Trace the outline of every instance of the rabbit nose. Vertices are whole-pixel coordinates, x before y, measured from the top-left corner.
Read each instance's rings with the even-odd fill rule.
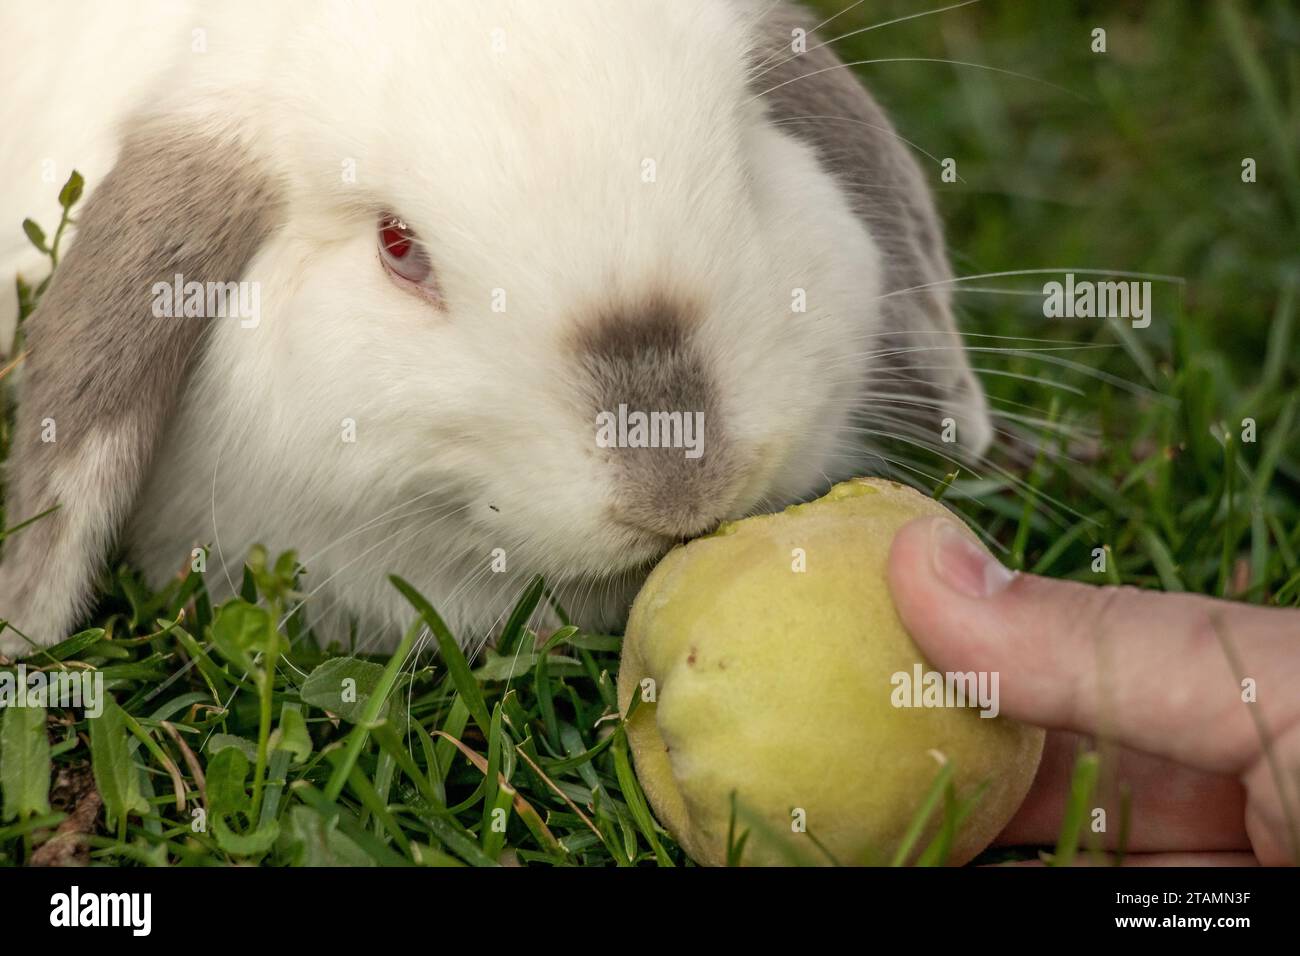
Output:
[[[653,480],[642,483],[620,483],[611,511],[618,523],[667,539],[665,543],[678,544],[714,531],[724,520],[726,509],[723,502],[716,500],[701,500],[694,494],[660,494],[668,485]]]
[[[575,339],[575,355],[596,422],[595,439],[598,454],[610,468],[613,488],[612,512],[620,522],[676,540],[699,535],[717,526],[733,505],[742,471],[740,457],[727,434],[710,365],[691,341],[692,313],[663,299],[650,299],[638,306],[600,313]]]

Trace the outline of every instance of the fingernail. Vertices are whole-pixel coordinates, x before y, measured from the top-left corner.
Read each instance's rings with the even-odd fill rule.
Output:
[[[941,519],[934,522],[931,535],[931,554],[934,570],[941,580],[956,590],[972,598],[986,598],[997,594],[1009,585],[1016,575],[974,541],[970,535],[951,521]]]

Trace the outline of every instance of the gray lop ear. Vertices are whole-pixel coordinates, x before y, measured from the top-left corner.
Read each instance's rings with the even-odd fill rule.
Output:
[[[881,393],[905,393],[923,405],[890,407],[890,416],[902,417],[933,440],[946,416],[956,420],[957,447],[970,458],[982,455],[993,438],[983,391],[969,366],[951,309],[952,273],[948,264],[942,228],[925,178],[906,142],[897,135],[887,116],[825,41],[812,32],[813,22],[804,10],[784,2],[766,12],[758,27],[762,36],[754,61],[750,86],[766,104],[771,122],[816,149],[823,166],[840,181],[885,259],[882,292],[879,303],[883,334],[867,341],[873,356],[872,390]]]
[[[179,400],[187,366],[192,362],[207,324],[206,319],[155,316],[155,283],[236,282],[282,213],[280,190],[267,169],[238,138],[171,122],[141,122],[128,132],[114,168],[90,195],[77,217],[77,233],[40,305],[25,325],[27,348],[8,468],[7,522],[11,528],[53,508],[52,512],[10,535],[0,567],[0,616],[8,625],[0,634],[0,654],[17,655],[64,638],[87,609],[106,556],[132,508],[162,429]]]

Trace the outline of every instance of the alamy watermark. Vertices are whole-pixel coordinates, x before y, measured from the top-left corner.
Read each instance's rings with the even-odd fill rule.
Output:
[[[54,707],[83,709],[87,718],[96,718],[102,715],[105,697],[103,673],[98,671],[68,670],[52,671],[34,670],[29,672],[25,664],[19,663],[14,671],[0,671],[0,711],[13,707]]]
[[[136,937],[148,936],[151,932],[152,896],[147,892],[114,893],[104,892],[81,892],[79,885],[72,885],[68,892],[55,894],[50,898],[51,910],[49,919],[51,927],[62,928],[90,927],[95,928],[129,928]]]
[[[1077,280],[1073,273],[1067,273],[1064,282],[1050,281],[1043,286],[1043,315],[1048,318],[1114,318],[1131,320],[1132,327],[1140,329],[1149,327],[1151,323],[1151,281],[1107,281]]]
[[[891,704],[897,708],[954,708],[979,707],[981,718],[995,718],[1000,711],[999,696],[999,672],[950,672],[924,671],[919,663],[914,665],[911,672],[899,671],[892,674],[890,682],[894,689],[891,693]]]
[[[629,411],[626,404],[619,404],[617,412],[601,411],[595,417],[597,446],[603,448],[682,448],[686,459],[698,459],[704,453],[704,412],[657,411],[651,412]]]
[[[260,323],[260,283],[247,281],[210,282],[185,281],[182,274],[176,273],[172,283],[162,281],[154,283],[151,289],[153,297],[152,313],[157,318],[239,318],[242,329],[256,328]]]

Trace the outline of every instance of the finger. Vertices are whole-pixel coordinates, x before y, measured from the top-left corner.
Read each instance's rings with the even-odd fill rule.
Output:
[[[1237,777],[1188,769],[1173,762],[1122,748],[1105,748],[1102,773],[1086,819],[1083,846],[1137,853],[1248,850],[1251,845],[1244,823],[1246,792]],[[1077,754],[1092,745],[1088,738],[1068,732],[1049,733],[1038,773],[1027,798],[996,842],[1001,845],[1055,845],[1060,835],[1063,811],[1069,799]],[[1126,811],[1122,792],[1128,793]]]
[[[1116,740],[1119,744],[1212,772],[1238,773],[1257,763],[1261,748],[1257,717],[1274,737],[1297,722],[1300,700],[1294,689],[1300,681],[1300,613],[1239,605],[1193,596],[1091,586],[1008,572],[953,521],[924,518],[904,528],[893,541],[888,581],[902,620],[929,659],[941,670],[998,672],[1002,712],[1047,728],[1072,729]],[[1243,678],[1253,680],[1258,702],[1243,702]]]

